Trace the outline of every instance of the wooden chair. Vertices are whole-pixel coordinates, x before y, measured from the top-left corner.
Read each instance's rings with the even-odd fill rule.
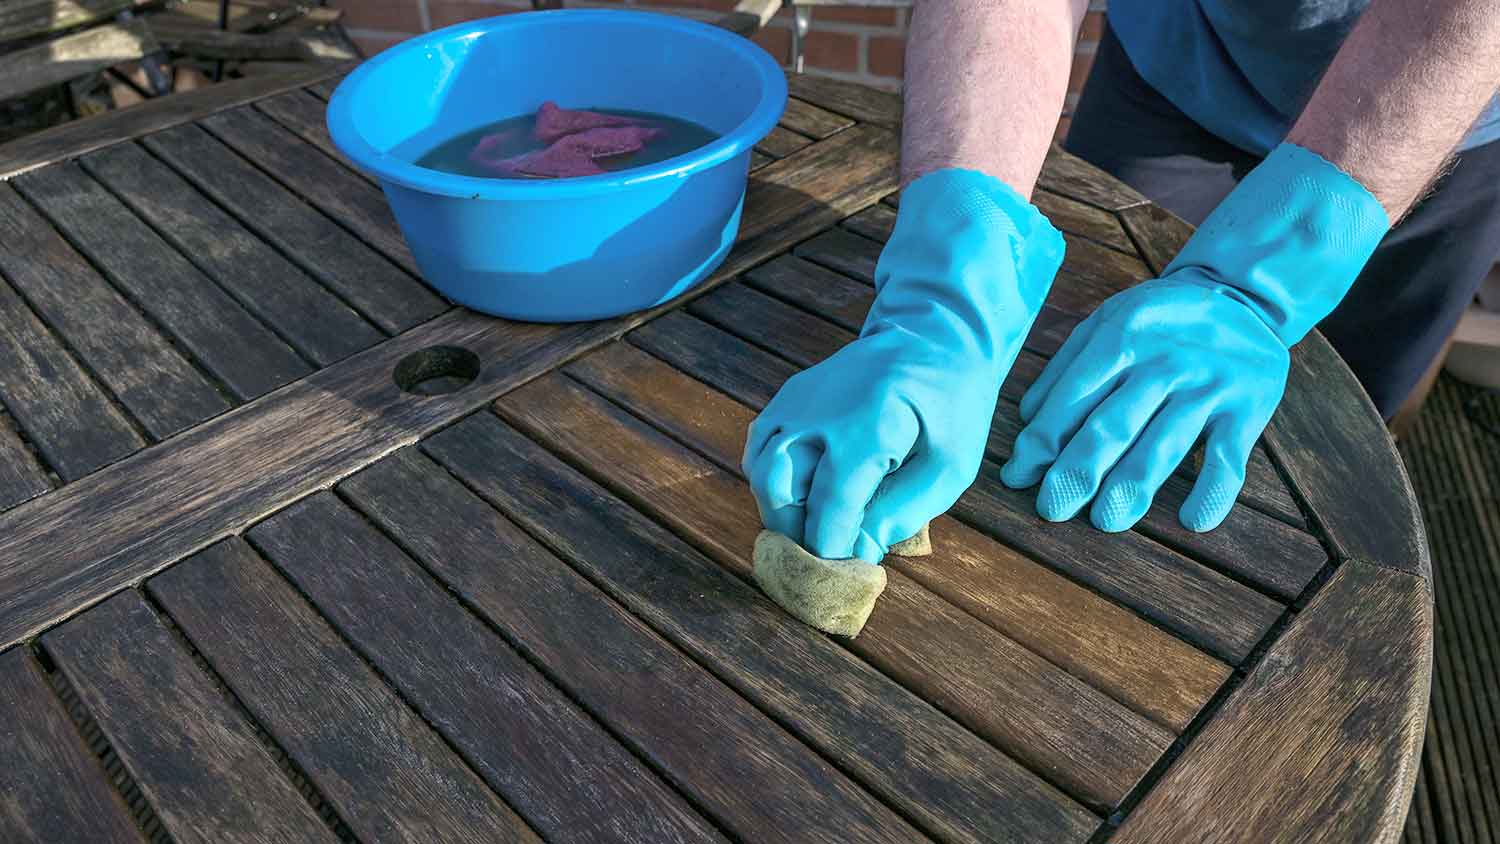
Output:
[[[165,53],[143,21],[133,15],[136,0],[6,0],[0,4],[0,49],[11,48],[0,56],[0,102],[123,64],[138,61],[145,70],[151,95],[160,95],[170,90]]]

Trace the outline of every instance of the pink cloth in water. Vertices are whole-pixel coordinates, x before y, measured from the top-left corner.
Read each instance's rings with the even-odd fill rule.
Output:
[[[561,137],[545,149],[499,160],[474,158],[486,147],[492,148],[503,141],[487,142],[500,136],[486,136],[471,154],[471,159],[502,175],[562,178],[595,175],[605,172],[595,160],[639,151],[649,141],[663,133],[661,129],[633,125],[594,128]]]
[[[627,117],[603,114],[584,110],[569,110],[558,107],[555,102],[547,101],[540,106],[536,116],[532,135],[537,141],[549,145],[565,136],[597,128],[628,126],[638,125],[638,121]]]

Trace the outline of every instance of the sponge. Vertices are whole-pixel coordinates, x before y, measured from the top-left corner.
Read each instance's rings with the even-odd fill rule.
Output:
[[[796,618],[825,632],[850,637],[856,636],[864,626],[887,582],[886,569],[857,559],[829,560],[814,556],[786,536],[772,531],[762,531],[754,543],[753,576],[764,592]]]
[[[924,524],[918,533],[907,539],[896,543],[890,547],[888,553],[904,557],[917,557],[930,555],[932,551],[930,536],[930,524]]]

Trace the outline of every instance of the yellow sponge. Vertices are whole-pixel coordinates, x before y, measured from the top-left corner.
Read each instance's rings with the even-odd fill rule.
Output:
[[[904,557],[918,557],[932,554],[932,547],[930,537],[930,524],[924,524],[917,534],[890,547],[888,553]]]
[[[852,637],[858,634],[871,614],[876,600],[886,587],[887,575],[883,567],[866,563],[859,559],[829,560],[814,556],[782,534],[763,530],[754,542],[753,575],[763,591],[796,618],[825,632]]]

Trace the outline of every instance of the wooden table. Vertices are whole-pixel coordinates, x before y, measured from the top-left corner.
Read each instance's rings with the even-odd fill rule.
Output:
[[[0,840],[127,841],[164,830],[175,840],[554,841],[1390,841],[1400,832],[1422,743],[1432,647],[1429,566],[1413,496],[1381,423],[1329,346],[1314,336],[1296,348],[1290,390],[1252,465],[1244,502],[1216,532],[1189,534],[1174,519],[1188,476],[1174,478],[1137,531],[1114,535],[1034,517],[1032,492],[1010,492],[995,478],[1017,428],[1015,399],[1074,323],[1107,295],[1160,269],[1187,234],[1186,226],[1080,161],[1054,153],[1036,201],[1069,236],[1068,260],[1000,402],[981,480],[934,529],[935,555],[889,561],[890,585],[860,638],[831,640],[783,615],[746,580],[757,515],[737,465],[745,426],[785,378],[851,339],[872,296],[871,271],[893,219],[899,101],[871,90],[799,77],[781,126],[758,151],[740,240],[721,271],[688,302],[603,323],[544,326],[497,321],[452,307],[424,287],[377,188],[336,159],[320,118],[332,81],[308,76],[232,84],[62,128],[0,152],[0,471]]]

